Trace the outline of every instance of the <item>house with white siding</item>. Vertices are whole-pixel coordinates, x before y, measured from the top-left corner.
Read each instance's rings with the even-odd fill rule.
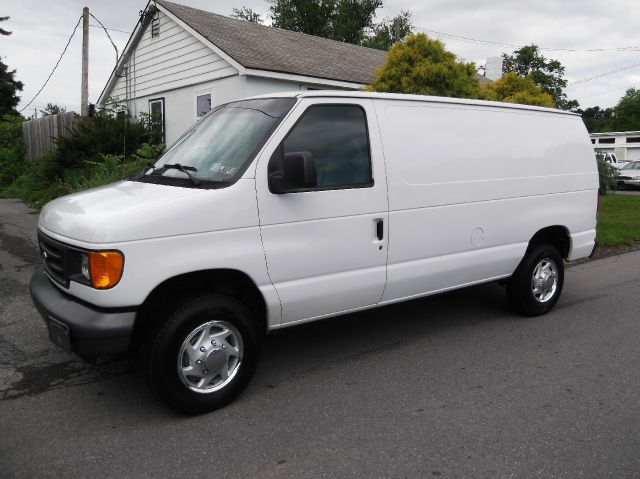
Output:
[[[386,52],[234,19],[162,0],[148,2],[118,62],[97,102],[102,108],[117,101],[126,105],[131,115],[150,114],[157,119],[165,141],[169,144],[214,106],[248,96],[285,91],[313,89],[358,89],[371,81],[375,68],[384,63]]]

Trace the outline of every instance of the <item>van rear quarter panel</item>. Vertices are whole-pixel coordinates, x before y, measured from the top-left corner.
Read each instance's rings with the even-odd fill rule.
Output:
[[[579,117],[560,113],[476,105],[387,101],[374,101],[379,122],[388,177],[389,199],[389,241],[388,278],[383,302],[396,300],[504,277],[511,275],[524,255],[529,241],[536,232],[547,226],[559,225],[565,227],[572,237],[572,259],[589,254],[595,237],[596,205],[598,182],[597,170],[587,133]]]

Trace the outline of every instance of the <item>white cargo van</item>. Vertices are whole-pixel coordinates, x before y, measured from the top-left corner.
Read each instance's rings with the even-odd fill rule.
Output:
[[[221,407],[238,395],[250,380],[257,364],[261,334],[267,331],[481,283],[503,280],[511,306],[529,316],[548,312],[558,300],[563,286],[563,262],[588,256],[594,251],[598,176],[589,137],[579,115],[544,108],[445,98],[370,93],[322,91],[257,97],[220,106],[188,131],[144,175],[52,201],[41,212],[38,229],[43,268],[34,274],[31,285],[32,299],[47,323],[51,340],[67,351],[93,356],[141,349],[144,367],[152,386],[170,406],[192,414]]]

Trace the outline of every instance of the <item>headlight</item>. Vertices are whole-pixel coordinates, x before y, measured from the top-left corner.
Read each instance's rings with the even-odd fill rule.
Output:
[[[81,268],[82,276],[88,280],[95,289],[107,289],[116,285],[119,281],[122,275],[124,259],[122,253],[118,251],[99,251],[95,252],[83,253],[81,259]]]
[[[640,176],[635,176],[631,178],[634,180],[640,180]]]

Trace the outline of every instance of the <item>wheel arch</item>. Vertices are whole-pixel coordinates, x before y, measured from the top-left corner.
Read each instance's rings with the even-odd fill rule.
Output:
[[[563,259],[567,259],[571,250],[571,238],[568,230],[565,226],[555,225],[541,229],[534,234],[528,244],[527,253],[536,246],[543,243],[548,243],[554,246],[558,251]]]
[[[155,287],[149,294],[139,309],[136,319],[132,339],[132,350],[137,348],[147,328],[159,324],[153,320],[165,309],[178,298],[185,294],[215,292],[231,296],[241,301],[251,309],[258,323],[256,328],[263,333],[267,328],[267,308],[265,299],[254,281],[244,272],[233,269],[211,269],[181,274],[167,279]]]

